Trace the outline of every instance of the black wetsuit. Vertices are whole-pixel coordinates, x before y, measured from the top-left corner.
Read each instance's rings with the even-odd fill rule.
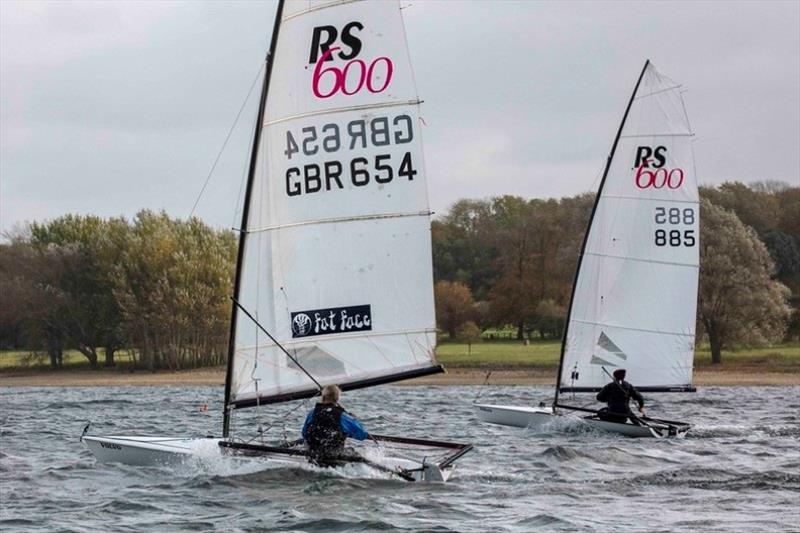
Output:
[[[338,404],[330,404],[318,403],[308,415],[302,431],[303,437],[307,445],[310,461],[321,466],[337,466],[343,463],[343,459],[351,461],[358,458],[354,451],[345,447],[345,441],[349,436],[358,440],[364,440],[369,435],[356,419],[351,416]]]
[[[629,403],[631,399],[635,399],[641,409],[644,405],[644,397],[636,390],[634,386],[626,381],[622,380],[612,382],[603,387],[597,395],[596,399],[601,402],[606,402],[608,407],[599,411],[598,415],[601,419],[614,422],[625,423],[629,417],[633,423],[639,425],[637,417],[630,410]]]

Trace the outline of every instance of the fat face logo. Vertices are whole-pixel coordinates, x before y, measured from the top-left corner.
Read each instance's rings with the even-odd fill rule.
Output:
[[[312,30],[308,64],[314,65],[311,83],[312,92],[318,99],[326,99],[338,94],[346,96],[353,96],[365,90],[371,93],[381,93],[390,85],[394,70],[394,64],[389,57],[383,56],[364,60],[358,57],[362,51],[363,44],[359,34],[364,28],[364,24],[358,21],[351,21],[340,28],[330,25],[317,26]]]
[[[311,320],[309,316],[305,313],[298,313],[292,315],[292,325],[293,337],[300,337],[308,335],[311,329]]]
[[[360,305],[356,306],[332,308],[295,312],[291,313],[291,318],[293,338],[354,332],[371,330],[371,305]]]
[[[635,169],[640,167],[651,168],[660,168],[664,166],[666,162],[666,157],[663,153],[667,151],[667,148],[663,146],[658,146],[654,149],[648,146],[638,146],[636,153],[634,167]],[[655,161],[651,161],[651,157],[655,159]]]

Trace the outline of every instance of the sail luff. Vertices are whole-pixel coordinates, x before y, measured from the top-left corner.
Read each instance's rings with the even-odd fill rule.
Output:
[[[259,147],[273,62],[284,5],[284,0],[279,0],[274,21],[268,54],[265,59],[266,65],[262,86],[256,124],[254,131],[241,223],[234,285],[233,298],[238,299],[240,295],[242,267],[246,244],[250,203],[257,167]],[[233,373],[234,356],[236,347],[236,334],[238,310],[236,305],[231,305],[231,317],[224,398],[223,421],[223,437],[228,437],[230,428],[230,403]]]
[[[559,396],[562,372],[569,330],[569,326],[573,308],[578,281],[585,252],[592,226],[612,162],[629,113],[638,92],[641,82],[650,63],[649,58],[645,63],[639,76],[621,121],[614,141],[597,191],[589,221],[582,243],[576,268],[571,293],[562,339],[558,371],[556,377],[556,384],[553,405],[557,405]]]

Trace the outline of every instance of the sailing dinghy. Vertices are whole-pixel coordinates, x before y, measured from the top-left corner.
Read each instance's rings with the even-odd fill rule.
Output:
[[[287,0],[279,2],[264,77],[241,223],[225,393],[222,438],[180,438],[83,435],[83,441],[99,460],[141,464],[178,461],[210,453],[256,456],[283,463],[307,463],[306,449],[298,442],[255,442],[235,437],[233,420],[239,409],[313,398],[325,384],[337,384],[345,391],[398,381],[444,371],[434,358],[435,326],[429,206],[419,127],[419,105],[398,1]],[[355,460],[410,480],[445,481],[451,474],[455,460],[472,449],[472,445],[373,434],[369,445],[386,451],[381,457]]]
[[[595,409],[566,404],[560,393],[595,393],[606,384],[614,368],[626,368],[629,381],[641,392],[693,392],[692,380],[699,259],[699,202],[691,141],[692,133],[678,84],[659,73],[649,61],[644,66],[626,110],[606,164],[580,254],[563,338],[553,406],[519,407],[501,405],[475,404],[480,419],[491,423],[523,427],[551,424],[556,416],[566,413],[588,413],[581,419],[592,427],[633,437],[682,437],[691,427],[688,423],[640,417],[640,425],[600,420]]]

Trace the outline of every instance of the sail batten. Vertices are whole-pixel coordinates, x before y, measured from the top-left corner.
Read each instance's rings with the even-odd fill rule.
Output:
[[[430,211],[422,153],[418,98],[407,49],[399,1],[372,1],[286,0],[280,18],[280,30],[271,58],[272,74],[260,127],[247,218],[242,227],[242,252],[237,300],[279,342],[277,346],[241,313],[235,322],[229,405],[235,408],[313,396],[318,390],[317,384],[338,384],[345,388],[388,382],[440,371],[433,357],[436,342],[430,233]]]
[[[693,136],[678,85],[662,75],[648,62],[643,69],[622,121],[598,194],[582,249],[566,326],[556,392],[585,392],[597,390],[608,382],[607,368],[627,368],[629,380],[645,391],[691,391],[695,333],[695,320],[699,258],[699,201],[691,142]]]

